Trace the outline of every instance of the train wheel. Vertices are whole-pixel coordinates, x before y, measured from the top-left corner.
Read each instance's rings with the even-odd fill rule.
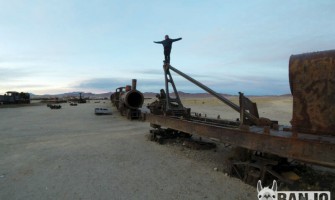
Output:
[[[260,152],[253,151],[245,149],[246,148],[237,147],[235,151],[235,155],[230,161],[227,167],[229,172],[231,176],[234,176],[249,184],[254,185],[256,184],[258,180],[262,180],[262,182],[267,182],[271,185],[272,179],[276,179],[288,184],[292,184],[294,182],[284,177],[281,174],[275,171],[274,167],[280,165],[278,157],[273,157],[269,154],[265,154]]]

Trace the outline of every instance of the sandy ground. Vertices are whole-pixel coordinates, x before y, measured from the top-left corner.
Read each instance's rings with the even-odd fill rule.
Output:
[[[227,147],[223,144],[217,144],[217,150],[195,150],[186,148],[176,141],[171,141],[164,145],[149,141],[148,136],[150,128],[149,123],[138,121],[129,121],[122,117],[111,105],[109,101],[96,103],[92,102],[73,106],[62,104],[62,110],[51,110],[44,104],[33,104],[29,106],[20,107],[0,108],[0,199],[228,199],[257,199],[256,188],[246,184],[235,178],[230,177],[225,173],[226,159],[232,155],[231,147]],[[257,102],[260,116],[278,120],[280,124],[289,125],[292,113],[292,97],[252,97],[253,101]],[[238,113],[214,98],[183,98],[184,106],[191,107],[192,111],[215,118],[220,115],[222,119],[235,119],[239,117]],[[114,115],[100,116],[93,115],[95,107],[106,107],[112,109]],[[232,101],[237,103],[237,97],[229,97]],[[147,99],[145,104],[155,99]]]
[[[223,172],[212,170],[216,163],[211,159],[203,159],[206,154],[214,154],[213,158],[218,157],[214,151],[199,152],[174,148],[169,145],[161,145],[148,141],[146,136],[150,130],[148,122],[129,121],[122,117],[113,109],[113,115],[105,116],[95,116],[94,107],[111,107],[110,102],[97,104],[92,102],[71,107],[67,104],[62,104],[62,110],[51,110],[44,105],[13,108],[0,108],[0,199],[253,199],[257,196],[255,188],[245,184],[239,180],[228,176]],[[204,154],[204,156],[191,156]]]
[[[292,97],[288,96],[268,96],[263,97],[249,97],[252,101],[257,103],[258,111],[260,117],[265,117],[274,120],[279,121],[279,124],[284,125],[290,125],[290,121],[292,117]],[[219,114],[222,119],[227,119],[234,120],[240,117],[238,113],[234,110],[217,99],[213,97],[214,98],[187,98],[183,99],[183,103],[185,107],[190,107],[192,112],[196,112],[200,113],[205,114],[209,117],[216,118]],[[239,101],[237,96],[233,96],[231,97],[227,97],[228,99],[238,105],[239,105]]]

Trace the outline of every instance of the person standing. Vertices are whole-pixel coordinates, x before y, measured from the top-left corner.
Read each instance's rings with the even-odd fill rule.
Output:
[[[168,35],[165,35],[165,40],[157,42],[158,41],[154,41],[154,43],[162,44],[164,48],[165,63],[170,63],[170,55],[172,47],[172,44],[173,42],[181,40],[183,38],[171,39],[170,39]]]

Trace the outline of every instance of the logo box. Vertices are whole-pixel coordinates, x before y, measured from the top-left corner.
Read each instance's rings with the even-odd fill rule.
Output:
[[[277,200],[331,200],[331,195],[329,191],[277,191]]]

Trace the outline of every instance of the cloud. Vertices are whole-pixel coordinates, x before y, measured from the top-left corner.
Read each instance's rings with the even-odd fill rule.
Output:
[[[163,75],[163,69],[143,69],[141,70],[133,70],[134,73],[137,73],[143,75]]]
[[[288,79],[282,79],[278,78],[274,79],[270,77],[256,76],[253,75],[237,76],[232,75],[224,79],[222,77],[213,75],[214,76],[203,75],[205,76],[194,76],[194,78],[206,86],[219,93],[234,94],[241,92],[245,93],[247,95],[277,95],[290,93]],[[106,92],[113,91],[119,87],[123,87],[127,85],[131,85],[131,79],[123,78],[97,78],[95,79],[89,79],[73,84],[71,88],[78,90],[95,92],[94,91]],[[160,76],[160,77],[150,79],[148,78],[143,78],[137,79],[137,89],[143,92],[156,92],[165,87],[164,77]],[[205,92],[204,90],[178,75],[172,75],[175,84],[178,91],[193,93]],[[170,93],[173,89],[169,87]]]
[[[238,92],[242,92],[248,95],[277,95],[290,93],[288,80],[284,79],[268,77],[249,75],[231,75],[228,77],[224,78],[217,76],[218,77],[213,76],[208,79],[202,79],[200,82],[207,87],[219,93],[233,94],[237,94]],[[179,91],[195,93],[201,92],[205,92],[204,90],[190,82],[184,79],[174,79],[176,86]],[[198,80],[200,79],[193,77],[194,78]]]
[[[89,89],[93,89],[106,90],[110,91],[111,89],[115,87],[116,88],[122,86],[120,85],[125,85],[125,80],[121,79],[103,78],[93,78],[95,79],[90,79],[82,81],[73,85],[74,88]]]
[[[83,90],[90,90],[109,91],[113,91],[117,88],[120,87],[124,87],[127,85],[131,85],[132,83],[132,79],[122,78],[96,78],[94,79],[90,79],[82,81],[78,83],[73,84],[72,88],[75,88]],[[137,88],[143,92],[155,90],[155,89],[159,90],[164,84],[163,80],[157,79],[139,79],[141,80],[137,80]]]
[[[15,68],[1,67],[0,65],[0,71],[1,71],[0,75],[0,79],[5,82],[11,82],[9,81],[15,80],[22,77],[27,77],[34,74],[34,72],[32,72],[32,70],[25,69]]]
[[[0,23],[2,21],[0,57],[0,78],[3,82],[0,89],[4,86],[19,87],[26,85],[37,91],[42,84],[47,85],[44,91],[68,91],[73,89],[88,90],[94,92],[113,91],[118,87],[131,84],[131,78],[138,78],[138,88],[142,91],[158,91],[165,86],[163,70],[161,66],[163,57],[162,46],[152,43],[153,40],[159,40],[168,30],[171,37],[183,37],[182,41],[175,43],[172,52],[172,60],[176,67],[207,86],[219,92],[235,94],[239,91],[251,94],[278,94],[289,92],[288,81],[288,61],[290,55],[329,49],[333,49],[335,28],[332,24],[334,1],[300,3],[287,1],[265,3],[261,1],[244,2],[240,1],[228,5],[226,1],[188,3],[182,2],[166,3],[152,3],[148,6],[142,3],[131,4],[121,1],[116,2],[103,1],[99,4],[91,3],[78,4],[71,2],[43,2],[39,4],[3,2],[0,7]],[[200,88],[179,76],[172,73],[178,90],[188,92],[203,92]],[[172,18],[160,11],[174,8],[174,14]],[[207,11],[205,15],[198,15],[202,11]]]
[[[7,91],[13,91],[35,93],[41,90],[44,91],[48,90],[49,85],[43,84],[33,84],[21,83],[18,81],[9,81],[2,85],[1,84],[0,90],[0,94],[4,93]]]

